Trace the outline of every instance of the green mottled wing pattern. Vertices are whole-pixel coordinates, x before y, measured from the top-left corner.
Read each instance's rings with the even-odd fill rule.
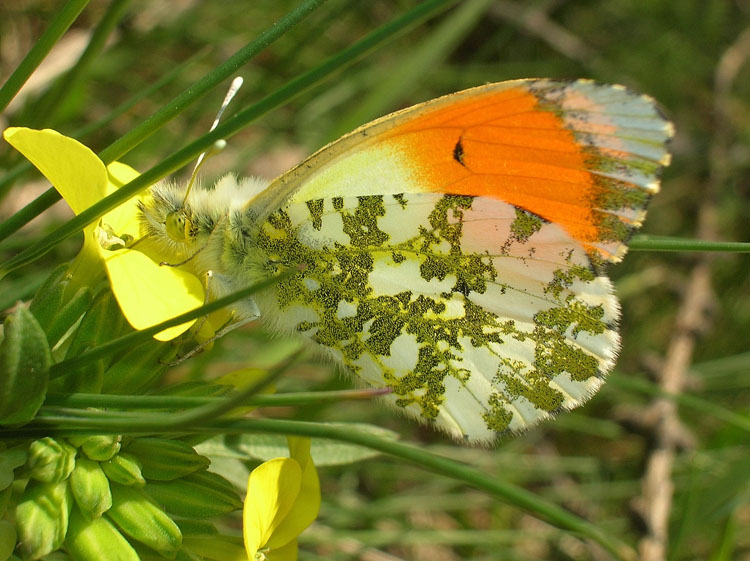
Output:
[[[620,343],[616,328],[619,311],[609,280],[594,269],[584,249],[558,226],[504,202],[483,197],[408,193],[320,199],[289,203],[269,216],[258,228],[253,251],[228,245],[226,249],[248,257],[242,267],[260,277],[298,270],[257,299],[263,317],[278,331],[302,334],[328,356],[371,386],[391,389],[387,399],[394,406],[461,439],[487,442],[500,433],[522,429],[563,409],[575,407],[592,395],[612,366]]]

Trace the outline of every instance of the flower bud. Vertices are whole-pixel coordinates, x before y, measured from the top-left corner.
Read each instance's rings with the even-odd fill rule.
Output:
[[[66,480],[58,483],[41,483],[33,481],[26,488],[16,509],[16,522],[20,551],[24,558],[31,559],[38,559],[59,548],[62,544],[67,532],[69,516],[73,500]]]
[[[65,543],[66,550],[73,561],[99,561],[103,560],[122,561],[141,561],[133,547],[111,522],[104,517],[88,520],[74,508],[70,518],[70,526]]]
[[[32,442],[29,448],[27,464],[30,470],[30,478],[49,483],[57,483],[68,478],[75,465],[76,449],[63,440],[56,440],[50,437],[46,437]]]
[[[193,472],[206,469],[210,463],[209,459],[198,454],[191,446],[180,440],[157,438],[140,438],[132,441],[126,448],[127,452],[136,456],[142,465],[142,474],[146,479],[168,481],[187,475]]]
[[[168,482],[150,481],[144,490],[171,514],[188,518],[208,518],[225,514],[241,507],[242,502],[233,485],[220,475],[211,472],[202,471]]]
[[[98,462],[85,458],[79,458],[70,477],[70,488],[82,514],[87,518],[92,519],[99,517],[111,507],[112,499],[109,482]]]
[[[107,461],[120,451],[121,445],[121,435],[94,435],[87,438],[81,445],[81,449],[91,460],[100,461]]]
[[[180,529],[172,519],[154,503],[152,499],[139,489],[122,485],[112,484],[112,508],[108,511],[107,515],[125,534],[157,551],[167,558],[173,559],[182,545],[182,535]]]
[[[133,456],[128,454],[121,453],[100,464],[104,472],[111,481],[125,485],[142,486],[146,484],[141,472],[141,464],[139,460]]]

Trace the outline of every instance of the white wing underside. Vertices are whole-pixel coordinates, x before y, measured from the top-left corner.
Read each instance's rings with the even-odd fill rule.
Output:
[[[500,432],[524,429],[555,412],[581,404],[600,386],[603,375],[611,369],[620,341],[614,328],[620,312],[608,278],[594,274],[585,251],[560,228],[495,199],[423,194],[408,194],[324,199],[291,203],[264,225],[259,244],[277,269],[301,260],[307,268],[259,301],[262,313],[278,330],[300,333],[316,342],[325,353],[374,387],[391,387],[387,400],[417,418],[434,424],[456,437],[487,442]]]

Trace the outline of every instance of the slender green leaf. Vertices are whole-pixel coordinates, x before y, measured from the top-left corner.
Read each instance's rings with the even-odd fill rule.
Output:
[[[77,18],[80,13],[88,3],[88,0],[69,0],[53,20],[17,68],[0,88],[0,112],[4,111],[7,106],[15,96],[41,62],[61,37]]]

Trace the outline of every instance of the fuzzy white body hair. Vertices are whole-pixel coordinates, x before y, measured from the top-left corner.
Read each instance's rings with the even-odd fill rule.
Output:
[[[197,181],[185,198],[187,185],[173,182],[161,182],[154,185],[140,203],[142,235],[154,245],[160,259],[171,265],[180,264],[205,282],[208,302],[245,287],[253,281],[228,271],[236,264],[226,261],[224,254],[224,242],[227,232],[230,216],[245,213],[252,202],[268,185],[268,181],[255,177],[238,178],[232,174],[223,175],[211,188],[205,188]],[[176,239],[168,233],[166,225],[167,217],[173,213],[182,213],[188,225],[183,239]],[[251,298],[233,304],[233,312],[237,320],[251,319],[259,316],[258,307]]]

